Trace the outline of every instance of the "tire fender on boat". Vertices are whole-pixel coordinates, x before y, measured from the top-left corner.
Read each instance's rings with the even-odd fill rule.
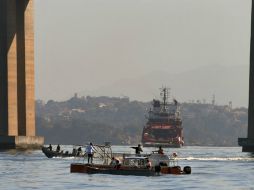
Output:
[[[161,171],[161,167],[162,166],[158,165],[156,166],[155,167],[155,172],[158,173]]]
[[[189,166],[185,166],[183,170],[185,174],[191,174],[191,167]]]

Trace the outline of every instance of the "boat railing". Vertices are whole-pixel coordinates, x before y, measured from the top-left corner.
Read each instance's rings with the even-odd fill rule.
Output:
[[[107,144],[103,146],[101,145],[96,145],[94,146],[95,152],[99,157],[100,158],[103,160],[104,164],[109,164],[111,162],[113,155],[112,150],[110,145]]]
[[[178,162],[177,153],[171,153],[173,154],[169,155],[169,166],[171,167],[178,166]]]
[[[94,152],[93,158],[97,160],[101,160],[103,163],[104,164],[109,164],[111,162],[112,156],[113,155],[110,143],[105,143],[105,145],[93,144]],[[77,151],[75,156],[74,157],[75,162],[81,162],[85,163],[85,159],[86,160],[88,155],[85,150],[86,150],[87,145],[82,145],[84,151],[78,153],[80,153],[79,156]]]

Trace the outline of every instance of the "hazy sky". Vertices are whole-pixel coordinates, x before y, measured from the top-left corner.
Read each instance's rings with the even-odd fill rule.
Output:
[[[247,67],[249,63],[249,52],[251,0],[35,0],[35,44],[36,98],[46,100],[50,99],[61,100],[69,98],[77,91],[87,95],[96,91],[98,95],[109,95],[120,96],[121,92],[104,94],[99,89],[104,88],[122,80],[138,80],[144,76],[162,72],[170,74],[182,73],[194,70],[200,67],[221,65],[227,67],[238,65]],[[231,100],[247,106],[247,89],[243,92],[239,92],[239,101],[237,97]],[[248,84],[248,71],[243,77],[243,85]],[[201,91],[211,92],[213,90],[205,88]],[[208,80],[204,77],[199,79],[205,82]],[[169,84],[162,80],[160,85]],[[143,81],[138,81],[141,89]],[[190,89],[183,86],[187,93]],[[152,88],[158,89],[159,85]],[[142,96],[136,99],[142,100]],[[223,93],[218,90],[217,94]],[[191,97],[194,99],[199,97]]]

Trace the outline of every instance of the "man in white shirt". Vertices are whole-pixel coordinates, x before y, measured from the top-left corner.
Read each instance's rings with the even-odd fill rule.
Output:
[[[86,148],[86,152],[88,155],[88,165],[91,159],[91,165],[93,161],[93,155],[95,150],[92,143],[90,143]]]

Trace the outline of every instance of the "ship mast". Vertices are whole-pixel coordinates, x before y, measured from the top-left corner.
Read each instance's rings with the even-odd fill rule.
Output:
[[[160,87],[161,93],[160,94],[162,98],[163,102],[163,107],[162,108],[163,110],[161,111],[166,112],[166,108],[168,100],[169,94],[169,92],[170,88],[162,87],[161,89]]]

